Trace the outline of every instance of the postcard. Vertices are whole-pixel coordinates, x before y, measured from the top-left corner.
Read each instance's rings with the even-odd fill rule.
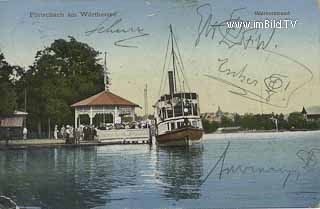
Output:
[[[0,0],[0,208],[77,209],[130,208],[318,208],[320,204],[320,38],[320,1],[276,0],[261,1],[257,0],[121,0]]]

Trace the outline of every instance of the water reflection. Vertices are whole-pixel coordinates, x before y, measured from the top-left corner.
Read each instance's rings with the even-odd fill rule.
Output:
[[[225,140],[223,135],[210,135],[211,139],[203,140],[204,147],[178,148],[167,148],[144,145],[122,145],[91,147],[26,150],[14,150],[0,151],[0,195],[9,196],[20,205],[38,206],[42,208],[59,209],[149,208],[167,208],[228,207],[267,207],[274,206],[288,207],[292,206],[307,207],[319,200],[319,170],[316,158],[307,158],[313,148],[319,148],[319,132],[314,134],[311,132],[304,140],[298,137],[294,138],[290,133],[284,133],[282,138],[270,139],[269,134],[256,134],[236,135],[229,135]],[[273,172],[259,175],[245,174],[225,174],[222,180],[218,179],[214,172],[200,189],[201,180],[206,176],[225,148],[230,140],[232,145],[225,161],[225,168],[235,165],[246,165],[264,167],[299,169],[309,162],[309,167],[301,171],[301,175],[297,184],[292,176],[286,188],[281,190],[281,184],[283,176]],[[297,155],[298,150],[305,150],[304,154]],[[283,135],[276,133],[277,137]]]
[[[115,199],[111,191],[120,191],[126,188],[136,186],[139,182],[140,170],[150,156],[151,150],[146,146],[143,148],[138,146],[132,147],[129,145],[125,147],[118,146],[96,147],[65,148],[27,150],[11,150],[0,153],[0,195],[4,195],[10,197],[20,205],[28,205],[39,206],[43,208],[65,209],[92,208],[106,205]],[[121,191],[116,199],[122,199],[127,198]]]
[[[199,146],[200,147],[159,147],[157,150],[157,154],[156,169],[159,175],[159,180],[165,184],[164,189],[164,197],[167,198],[176,200],[185,199],[198,199],[200,196],[200,186],[201,178],[203,174],[203,161],[202,157],[203,147]]]
[[[99,168],[97,161],[96,148],[67,149],[47,149],[35,150],[9,151],[5,153],[0,153],[0,194],[12,197],[19,205],[35,205],[44,208],[49,205],[53,208],[66,208],[70,209],[77,208],[90,208],[99,205],[105,205],[107,195],[112,187],[111,182],[104,180],[112,177],[112,169],[104,170]],[[110,169],[113,164],[109,164]]]

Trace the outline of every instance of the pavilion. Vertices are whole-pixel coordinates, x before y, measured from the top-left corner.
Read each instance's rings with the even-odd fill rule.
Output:
[[[93,118],[97,115],[102,114],[100,115],[111,114],[112,116],[113,124],[118,124],[122,122],[121,119],[122,116],[128,116],[132,118],[132,121],[135,121],[135,108],[140,106],[130,101],[112,93],[108,90],[102,91],[102,92],[71,105],[71,107],[75,107],[75,128],[79,127],[81,122],[80,119],[80,115],[88,115],[90,120],[90,125],[94,124],[93,123]]]
[[[105,90],[95,95],[73,104],[70,106],[75,108],[75,128],[79,127],[81,123],[80,119],[80,115],[89,115],[90,125],[93,125],[93,119],[98,115],[102,115],[104,119],[105,115],[112,115],[112,124],[118,124],[122,122],[122,116],[127,116],[131,117],[132,121],[135,121],[135,108],[137,107],[141,108],[140,106],[111,92],[110,93],[109,87],[111,83],[110,82],[108,74],[108,69],[106,63],[106,53],[105,51],[104,66],[104,84]],[[104,123],[107,121],[103,121]]]

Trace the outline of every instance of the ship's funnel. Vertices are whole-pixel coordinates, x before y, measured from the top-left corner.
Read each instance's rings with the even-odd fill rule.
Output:
[[[169,86],[170,95],[173,95],[175,91],[174,86],[174,84],[173,71],[168,71]]]

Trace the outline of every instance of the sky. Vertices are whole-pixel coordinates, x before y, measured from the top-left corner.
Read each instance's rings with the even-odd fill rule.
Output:
[[[154,112],[152,106],[163,92],[159,92],[170,23],[178,43],[184,65],[184,71],[191,89],[199,94],[201,112],[214,112],[220,106],[223,111],[244,113],[248,112],[259,113],[300,111],[303,105],[307,107],[320,105],[320,34],[320,9],[316,0],[301,1],[297,0],[231,0],[221,1],[183,0],[87,0],[0,0],[0,48],[9,63],[26,67],[32,65],[36,52],[51,44],[56,39],[66,39],[71,36],[101,52],[108,52],[107,63],[111,78],[111,91],[144,107],[144,86],[148,84],[148,113]],[[296,21],[295,27],[282,28],[246,29],[228,29],[225,23],[231,19],[242,21],[272,21],[287,20]],[[97,12],[112,15],[108,17],[95,17],[81,16],[81,12]],[[63,13],[64,17],[36,17],[30,15],[38,13]],[[255,11],[276,12],[289,12],[289,15],[255,15]],[[113,25],[112,29],[128,29],[128,33],[117,33],[103,30]]]

